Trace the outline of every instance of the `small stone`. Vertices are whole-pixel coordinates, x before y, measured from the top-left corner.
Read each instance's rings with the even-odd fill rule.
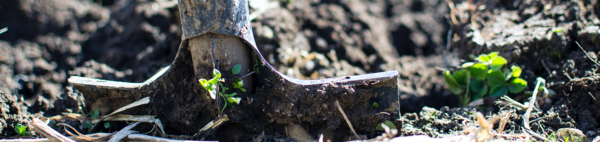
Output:
[[[308,60],[307,62],[306,60],[305,66],[306,70],[311,71],[313,70],[315,66],[315,62],[312,60]]]
[[[327,41],[323,38],[319,36],[318,36],[315,38],[316,42],[315,40],[317,47],[321,50],[327,50]]]
[[[564,139],[568,138],[572,140],[579,140],[577,139],[585,140],[586,137],[581,130],[574,128],[561,128],[557,130],[557,132],[558,136],[562,139]]]

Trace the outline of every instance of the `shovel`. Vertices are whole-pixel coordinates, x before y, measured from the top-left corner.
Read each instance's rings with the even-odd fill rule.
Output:
[[[305,80],[293,78],[280,73],[269,64],[261,54],[256,46],[250,22],[247,0],[179,0],[178,4],[183,32],[182,40],[175,59],[171,65],[164,68],[143,83],[121,82],[72,76],[67,81],[84,95],[86,108],[90,110],[98,110],[103,114],[111,112],[122,106],[148,96],[152,97],[150,104],[128,111],[129,114],[152,114],[161,119],[167,130],[173,133],[189,134],[198,130],[212,119],[219,118],[225,113],[230,121],[242,125],[246,130],[258,133],[266,129],[268,124],[277,124],[283,126],[294,123],[301,123],[321,126],[330,130],[337,129],[340,125],[347,130],[345,120],[343,115],[347,115],[348,119],[358,130],[374,132],[375,126],[386,120],[399,118],[400,108],[397,81],[398,71],[392,71],[314,80]],[[224,101],[217,96],[216,101],[209,97],[209,92],[200,85],[198,79],[212,79],[214,68],[222,73],[223,87],[233,88],[233,83],[239,79],[243,80],[243,91],[234,88],[227,91],[241,98],[238,104],[223,109]],[[237,64],[242,67],[238,74],[233,74],[232,70]],[[337,100],[347,114],[342,114],[335,105]],[[379,112],[385,112],[390,115],[383,115]]]

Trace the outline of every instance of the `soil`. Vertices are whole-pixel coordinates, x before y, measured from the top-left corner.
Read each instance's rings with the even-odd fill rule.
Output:
[[[576,128],[590,138],[599,135],[600,108],[598,86],[600,32],[600,3],[593,1],[529,1],[454,1],[450,4],[441,0],[387,0],[383,1],[361,0],[277,0],[279,6],[260,15],[251,22],[258,49],[272,66],[288,76],[301,79],[317,79],[395,70],[399,72],[398,85],[402,115],[395,123],[403,136],[422,134],[437,137],[461,134],[468,128],[462,124],[464,120],[473,120],[472,113],[481,112],[488,118],[494,117],[501,111],[515,109],[495,104],[498,98],[488,97],[478,107],[459,107],[459,99],[447,89],[440,68],[456,66],[462,61],[471,61],[473,56],[498,50],[511,64],[523,67],[523,78],[529,82],[527,90],[532,90],[537,77],[546,78],[548,87],[557,95],[540,97],[538,105],[541,111],[533,112],[530,119],[543,118],[531,124],[533,131],[547,136],[561,128]],[[142,82],[173,62],[177,53],[182,34],[177,6],[170,0],[100,0],[96,1],[30,0],[2,0],[0,4],[0,28],[8,26],[8,31],[0,35],[0,138],[19,138],[13,128],[18,124],[27,124],[33,117],[51,117],[65,112],[82,113],[81,107],[88,113],[91,104],[85,104],[85,96],[66,82],[71,75],[130,82]],[[250,141],[259,137],[264,139],[289,141],[286,128],[293,122],[306,129],[313,138],[323,133],[336,142],[351,134],[349,128],[342,119],[332,119],[328,121],[295,119],[281,119],[280,114],[265,115],[233,117],[232,122],[224,124],[210,139],[225,141]],[[176,107],[165,106],[163,110],[174,113],[160,116],[169,135],[192,135],[199,129],[178,129],[182,124],[200,128],[216,114],[204,116],[178,111]],[[372,138],[380,134],[370,122],[383,121],[391,118],[369,119],[367,111],[346,107],[359,134]],[[510,116],[504,133],[522,133],[522,111],[514,111]],[[311,104],[321,104],[316,100],[295,105],[300,108],[311,108]],[[526,95],[513,94],[509,96],[520,102],[528,101]],[[193,96],[187,94],[189,105],[200,105],[189,101]],[[329,112],[337,110],[330,108],[318,108]],[[280,97],[269,93],[262,97]],[[158,108],[166,104],[153,104],[154,108]],[[140,126],[139,130],[152,129]],[[197,83],[186,85],[198,87]],[[303,96],[292,96],[299,100]],[[270,112],[275,108],[265,108]],[[76,126],[80,122],[70,122]],[[244,111],[262,111],[240,109]]]

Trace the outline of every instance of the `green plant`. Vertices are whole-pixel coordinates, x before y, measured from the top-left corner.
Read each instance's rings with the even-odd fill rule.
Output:
[[[376,109],[379,108],[379,104],[377,102],[373,102],[372,107]]]
[[[260,74],[259,71],[259,65],[258,60],[256,60],[255,65],[253,67],[254,71],[258,74]]]
[[[480,55],[476,58],[476,62],[469,62],[462,64],[460,68],[452,73],[448,70],[444,71],[444,78],[449,87],[451,92],[459,96],[462,105],[465,106],[472,100],[476,100],[482,98],[487,94],[494,97],[505,95],[509,92],[512,93],[518,93],[524,90],[527,84],[527,82],[520,77],[522,71],[520,67],[516,66],[511,66],[510,69],[506,68],[502,68],[507,62],[505,58],[498,56],[498,52],[492,52],[492,53]]]
[[[553,31],[551,32],[556,33],[561,33],[565,30],[562,28],[555,28],[551,30]]]
[[[15,127],[15,132],[17,132],[17,134],[21,136],[25,136],[29,134],[27,131],[27,126],[21,124],[17,124]]]
[[[392,129],[396,129],[396,127],[393,123],[392,121],[388,120],[387,119],[384,123],[385,125]],[[379,123],[381,124],[377,124],[376,129],[376,130],[380,131],[384,131],[383,127],[381,125],[383,124]]]
[[[110,126],[110,122],[105,122],[104,125],[104,127],[108,129]]]
[[[90,113],[90,114],[93,119],[97,119],[98,118],[100,114],[99,110],[95,109],[97,110],[92,110]]]
[[[239,104],[242,98],[238,97],[234,97],[238,94],[234,92],[232,93],[226,93],[226,91],[230,91],[228,87],[224,87],[223,83],[226,80],[221,78],[221,72],[216,69],[213,69],[213,78],[209,80],[207,80],[203,78],[199,80],[199,81],[203,88],[207,90],[210,94],[210,98],[214,100],[216,99],[217,93],[224,99],[224,103],[225,103],[221,111],[225,111],[223,110],[228,106],[234,107],[232,106],[235,104]],[[233,88],[238,89],[239,89],[244,92],[246,92],[246,91],[243,87],[242,89],[243,84],[243,80],[240,78],[233,82]],[[241,69],[241,66],[242,65],[238,64],[234,66],[232,70],[232,74],[236,75],[240,73]],[[221,88],[220,90],[219,92],[219,88]]]
[[[203,78],[199,80],[199,81],[203,88],[207,90],[209,93],[211,99],[215,100],[216,98],[218,87],[217,83],[221,80],[221,73],[217,69],[213,69],[213,78],[209,80],[207,80]]]
[[[546,140],[543,142],[548,142],[546,141],[550,140],[554,142],[556,141],[556,138],[554,134],[556,133],[554,132],[552,133],[551,134],[547,136]]]
[[[90,115],[91,118],[96,119],[100,116],[100,114],[99,110],[95,109],[97,110],[93,110],[88,114],[83,113],[84,116]],[[93,125],[91,121],[87,121],[83,124],[86,128],[90,129],[94,126]]]

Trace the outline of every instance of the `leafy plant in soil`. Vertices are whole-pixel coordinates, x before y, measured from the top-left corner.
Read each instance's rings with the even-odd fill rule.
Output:
[[[92,110],[89,114],[91,118],[95,119],[99,119],[97,118],[101,115],[100,114],[99,110]],[[88,129],[92,129],[93,125],[92,122],[88,121],[87,120],[84,124],[84,126],[88,128]],[[84,115],[86,115],[85,113]]]
[[[21,136],[25,136],[29,135],[29,132],[27,132],[27,126],[21,124],[17,124],[14,129],[16,130],[14,131],[18,133],[17,134]]]
[[[222,83],[226,81],[220,77],[222,76],[220,71],[214,68],[213,73],[213,78],[209,80],[207,80],[203,78],[199,80],[199,81],[203,88],[207,90],[209,93],[211,99],[215,100],[218,93],[225,101],[223,102],[225,103],[221,111],[225,111],[223,110],[228,106],[234,107],[232,106],[235,104],[239,104],[242,98],[238,97],[234,97],[238,94],[234,92],[232,93],[226,93],[226,91],[229,91],[229,88],[224,86]],[[243,87],[242,89],[243,84],[243,80],[240,78],[233,82],[233,88],[241,90],[242,92],[246,92],[246,91]],[[232,72],[235,75],[240,73],[241,69],[241,66],[242,65],[238,64],[233,67]],[[219,88],[221,88],[220,92]]]
[[[449,70],[444,70],[444,78],[449,87],[451,92],[459,96],[462,105],[465,106],[472,100],[480,99],[488,95],[495,97],[508,94],[508,92],[513,93],[518,93],[524,90],[528,83],[520,77],[522,71],[520,67],[516,66],[511,66],[510,69],[506,68],[503,68],[507,62],[505,58],[498,56],[498,52],[491,52],[493,53],[479,55],[476,59],[476,62],[467,62],[461,65],[459,70],[452,72]]]

